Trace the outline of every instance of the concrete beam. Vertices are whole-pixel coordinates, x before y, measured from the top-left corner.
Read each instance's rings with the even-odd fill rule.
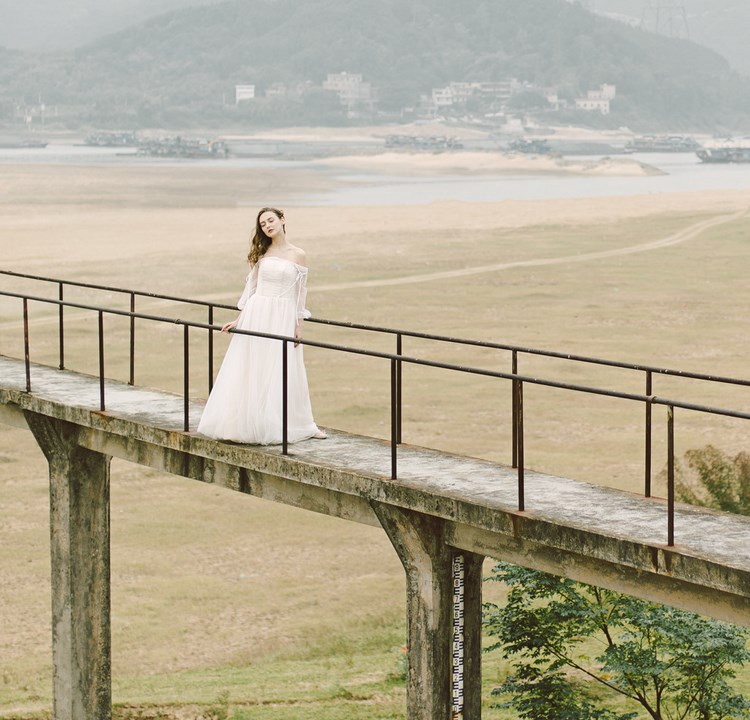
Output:
[[[468,720],[481,717],[481,644],[482,622],[481,611],[482,557],[469,552],[461,553],[446,546],[446,523],[437,518],[373,501],[372,506],[398,554],[406,573],[407,581],[408,672],[407,681],[407,714],[410,720],[429,720],[452,717],[454,696],[454,625],[454,589],[453,562],[460,553],[463,557],[463,614],[461,687],[455,687],[460,693],[460,716]]]
[[[654,549],[654,562],[661,567],[659,575],[613,561],[609,561],[553,546],[518,535],[506,535],[457,523],[449,523],[446,532],[446,542],[453,546],[517,565],[550,573],[654,602],[668,605],[738,625],[750,626],[750,598],[739,594],[722,591],[705,584],[709,565],[704,561],[696,560],[694,582],[671,574],[672,563],[685,562],[677,553],[673,554],[666,548]]]
[[[196,454],[190,451],[168,447],[129,436],[118,435],[91,428],[81,428],[78,440],[83,446],[95,451],[158,470],[222,487],[264,499],[380,528],[380,523],[367,500],[362,496],[346,494],[317,485],[306,484],[283,476]]]
[[[111,715],[110,539],[110,457],[81,447],[78,441],[80,429],[68,423],[27,412],[26,421],[48,461],[50,482],[53,679],[54,720],[109,720]]]

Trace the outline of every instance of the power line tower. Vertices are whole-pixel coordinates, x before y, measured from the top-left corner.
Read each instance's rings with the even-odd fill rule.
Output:
[[[689,39],[690,35],[685,3],[677,0],[647,0],[644,6],[641,23],[642,27],[655,33],[673,37]]]

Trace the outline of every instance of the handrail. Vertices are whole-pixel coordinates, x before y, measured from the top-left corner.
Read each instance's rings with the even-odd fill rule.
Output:
[[[668,545],[674,545],[674,503],[675,497],[674,460],[674,412],[676,408],[721,416],[750,420],[750,412],[690,402],[653,395],[653,373],[668,374],[686,378],[749,386],[750,381],[677,371],[530,349],[498,343],[490,343],[333,321],[317,320],[324,324],[397,334],[397,347],[394,353],[288,336],[233,328],[233,333],[279,341],[282,345],[282,392],[283,404],[282,453],[287,455],[287,349],[290,342],[333,351],[372,357],[388,361],[391,369],[390,387],[391,401],[391,479],[397,479],[397,448],[401,441],[401,368],[404,363],[511,381],[512,433],[513,466],[518,470],[518,510],[525,510],[524,490],[525,478],[523,389],[525,384],[535,385],[644,403],[646,410],[646,479],[645,496],[650,498],[651,448],[651,412],[654,405],[666,406],[668,413],[668,464],[667,473]],[[60,369],[64,369],[63,355],[64,337],[63,311],[65,307],[96,312],[98,317],[100,410],[105,411],[104,315],[129,317],[131,332],[130,385],[134,383],[134,320],[181,325],[184,333],[183,356],[183,374],[184,431],[190,431],[189,408],[189,330],[193,328],[207,331],[209,339],[209,393],[213,382],[213,333],[222,327],[213,323],[213,308],[227,306],[156,294],[22,275],[21,277],[58,283],[60,290],[57,298],[0,290],[0,296],[22,300],[23,309],[24,357],[26,377],[26,391],[31,393],[31,361],[28,304],[34,302],[58,306],[60,315]],[[518,357],[519,353],[530,353],[642,371],[646,371],[646,392],[641,394],[523,374],[518,372]],[[403,354],[402,337],[417,337],[512,351],[512,364],[510,373]],[[187,320],[135,311],[135,294],[205,306],[209,308],[209,322]],[[63,285],[75,285],[130,294],[130,310],[64,300]],[[0,274],[19,276],[19,274],[1,270]]]
[[[713,414],[750,420],[750,413],[737,411],[725,408],[703,405],[649,395],[630,393],[591,386],[568,383],[515,373],[510,373],[398,354],[353,347],[277,334],[232,328],[231,333],[301,344],[315,347],[429,367],[449,370],[495,378],[513,380],[559,389],[563,389],[610,397],[675,407]],[[50,304],[94,311],[127,317],[131,317],[170,324],[216,331],[221,331],[221,326],[169,317],[102,307],[0,290],[0,295]]]
[[[750,379],[735,378],[667,368],[639,363],[633,363],[517,345],[434,334],[402,329],[321,318],[311,317],[305,322],[386,334],[492,349],[504,350],[531,355],[535,355],[604,366],[653,373],[661,375],[712,382],[750,386]],[[0,270],[0,275],[4,275],[72,286],[164,300],[213,308],[237,310],[236,306],[227,304],[124,288],[65,280],[4,270]]]

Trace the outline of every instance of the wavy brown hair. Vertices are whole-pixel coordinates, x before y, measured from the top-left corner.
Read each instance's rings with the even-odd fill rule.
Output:
[[[279,209],[271,207],[264,207],[258,213],[256,217],[256,222],[254,235],[252,236],[250,250],[248,254],[248,261],[251,266],[256,264],[263,256],[270,246],[272,241],[261,228],[260,221],[261,216],[267,212],[273,212],[284,224],[285,220],[283,211]]]

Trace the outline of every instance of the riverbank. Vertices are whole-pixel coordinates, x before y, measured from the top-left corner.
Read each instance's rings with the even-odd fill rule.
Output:
[[[320,165],[351,170],[397,174],[411,174],[432,175],[445,173],[474,174],[521,174],[640,177],[664,175],[664,171],[642,162],[628,158],[613,158],[609,157],[593,160],[571,160],[548,154],[537,155],[516,153],[451,151],[435,153],[421,152],[385,152],[377,154],[348,155],[320,159],[315,162]]]

